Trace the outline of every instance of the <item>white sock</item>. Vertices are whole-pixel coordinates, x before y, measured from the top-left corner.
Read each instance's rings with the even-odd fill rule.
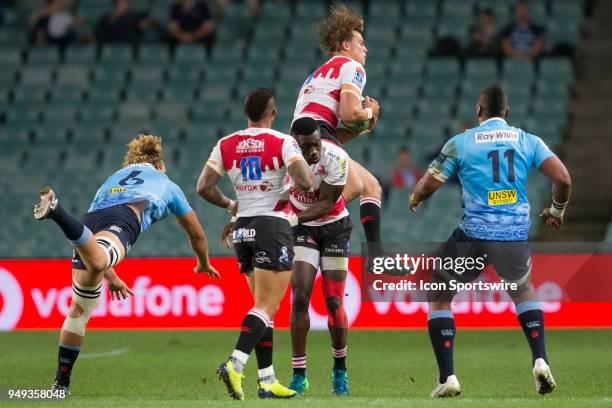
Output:
[[[234,350],[232,353],[231,358],[235,371],[241,374],[243,370],[249,357],[249,355],[239,350]]]
[[[259,379],[262,383],[270,384],[274,383],[276,379],[273,367],[271,364],[270,366],[262,369],[258,369],[258,373]]]

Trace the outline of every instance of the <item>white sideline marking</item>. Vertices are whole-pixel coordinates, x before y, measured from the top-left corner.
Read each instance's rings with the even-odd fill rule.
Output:
[[[91,359],[107,357],[113,357],[118,356],[124,354],[128,352],[128,348],[123,348],[119,349],[116,349],[104,352],[85,353],[79,356],[81,358],[87,359]]]

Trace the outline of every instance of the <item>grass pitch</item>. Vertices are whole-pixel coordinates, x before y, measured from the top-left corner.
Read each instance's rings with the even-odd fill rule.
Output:
[[[347,407],[351,406],[404,407],[612,407],[612,330],[546,331],[548,352],[558,388],[550,395],[540,396],[536,393],[531,373],[529,349],[521,331],[517,329],[501,331],[471,331],[459,329],[455,345],[455,369],[462,386],[462,396],[451,400],[434,400],[428,397],[437,380],[437,370],[426,331],[354,331],[349,334],[349,355],[347,361],[349,372],[351,397],[333,399],[330,394],[331,359],[329,337],[326,332],[310,333],[308,353],[308,375],[311,385],[310,392],[297,399],[281,401],[259,401],[256,397],[256,362],[253,355],[247,366],[244,386],[247,400],[241,405],[252,406]],[[57,332],[0,332],[0,406],[33,406],[118,407],[226,407],[242,404],[228,399],[225,388],[215,375],[215,368],[231,353],[238,331],[89,331],[73,374],[70,400],[58,402],[8,402],[7,389],[47,389],[52,383],[56,366]],[[275,334],[275,372],[286,385],[291,381],[289,332],[278,330]]]

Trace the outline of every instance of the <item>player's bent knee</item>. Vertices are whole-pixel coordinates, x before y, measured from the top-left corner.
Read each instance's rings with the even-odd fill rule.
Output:
[[[342,308],[342,300],[336,296],[332,296],[325,299],[326,309],[331,313],[335,313],[341,306]]]
[[[66,318],[62,327],[62,330],[81,336],[84,336],[87,323],[100,298],[102,284],[91,287],[82,286],[73,281],[73,290],[72,301],[76,306]]]
[[[105,255],[105,259],[100,266],[102,266],[101,270],[103,271],[116,265],[120,260],[120,251],[117,245],[113,240],[108,237],[104,236],[96,236],[96,243]]]

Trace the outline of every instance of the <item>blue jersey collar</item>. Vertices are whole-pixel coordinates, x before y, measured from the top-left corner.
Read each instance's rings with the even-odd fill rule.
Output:
[[[483,126],[488,123],[494,121],[500,121],[507,125],[507,124],[506,120],[500,117],[493,117],[484,121],[479,125],[482,126]]]

